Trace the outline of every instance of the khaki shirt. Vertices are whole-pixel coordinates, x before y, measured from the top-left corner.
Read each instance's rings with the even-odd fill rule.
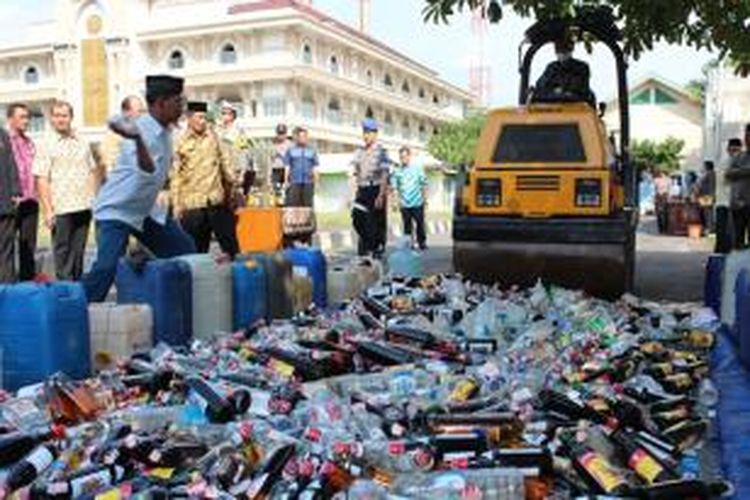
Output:
[[[225,153],[230,157],[236,173],[239,174],[243,173],[250,168],[251,150],[255,147],[252,140],[236,123],[228,127],[221,125],[217,126],[216,131],[217,135],[221,138],[222,144],[225,149]]]
[[[96,176],[97,166],[94,160],[89,143],[74,132],[69,136],[62,136],[55,131],[46,135],[37,145],[37,149],[32,170],[33,176],[48,179],[50,183],[52,205],[55,215],[62,215],[91,209],[96,187]]]
[[[231,161],[224,152],[218,136],[210,129],[204,134],[200,136],[189,130],[179,138],[175,146],[174,163],[170,176],[170,189],[172,202],[175,207],[182,210],[196,209],[224,203],[226,198],[227,190],[233,190],[237,184],[237,179]]]

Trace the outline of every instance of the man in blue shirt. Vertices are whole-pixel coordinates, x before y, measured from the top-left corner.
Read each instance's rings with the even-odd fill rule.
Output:
[[[285,175],[285,180],[289,187],[288,189],[286,205],[292,207],[313,207],[314,195],[314,187],[318,180],[318,173],[317,168],[319,164],[318,154],[316,150],[308,144],[308,131],[303,127],[296,127],[294,131],[295,144],[288,149],[284,155]]]
[[[97,225],[97,255],[91,271],[82,279],[89,302],[100,302],[105,299],[114,280],[119,259],[125,254],[129,236],[133,235],[159,258],[167,258],[196,252],[193,241],[168,214],[168,194],[163,191],[172,162],[171,126],[176,124],[183,112],[183,79],[160,75],[146,77],[146,97],[149,113],[134,120],[118,118],[110,122],[110,128],[125,139],[122,143],[117,161],[99,192],[94,203],[94,215]]]
[[[413,225],[416,225],[416,241],[421,250],[426,250],[425,215],[424,211],[425,207],[427,179],[423,167],[412,162],[410,149],[405,146],[399,150],[400,158],[400,165],[393,173],[391,177],[391,183],[398,196],[405,234],[412,238],[413,230]]]

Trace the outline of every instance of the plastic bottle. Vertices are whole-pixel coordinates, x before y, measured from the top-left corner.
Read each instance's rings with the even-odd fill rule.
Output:
[[[714,409],[718,405],[720,396],[717,388],[709,378],[705,378],[699,383],[698,392],[698,400],[703,407],[710,410]]]
[[[188,377],[185,381],[186,385],[192,392],[196,396],[195,400],[209,422],[216,423],[225,423],[230,421],[234,418],[236,413],[234,405],[221,395],[202,378],[194,377]]]
[[[393,276],[414,277],[420,277],[424,275],[424,271],[422,259],[419,253],[410,248],[410,241],[408,237],[403,237],[398,243],[396,249],[388,256],[387,265],[389,274]]]
[[[126,469],[117,465],[110,466],[92,466],[78,471],[63,480],[54,482],[41,486],[41,491],[36,492],[46,498],[57,500],[65,500],[79,498],[85,495],[89,495],[109,486],[116,484],[124,478],[126,474]]]

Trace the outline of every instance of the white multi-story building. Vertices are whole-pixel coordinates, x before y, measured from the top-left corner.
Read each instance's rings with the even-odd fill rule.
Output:
[[[729,63],[725,63],[712,68],[709,72],[706,93],[704,147],[703,154],[706,159],[719,162],[725,158],[726,145],[729,139],[734,138],[744,139],[746,124],[750,123],[750,79],[742,77],[736,74],[733,66]]]
[[[0,48],[0,106],[19,100],[32,106],[34,131],[45,129],[47,108],[55,97],[69,100],[76,109],[76,127],[95,140],[103,131],[107,118],[118,111],[120,100],[130,93],[142,93],[145,74],[167,73],[185,76],[187,98],[212,102],[227,100],[239,106],[242,121],[255,137],[272,137],[277,123],[305,124],[322,153],[348,153],[360,140],[359,122],[369,115],[381,123],[383,140],[388,148],[404,144],[420,151],[442,122],[463,118],[472,102],[471,94],[440,79],[436,72],[369,36],[366,32],[368,0],[362,0],[361,27],[357,30],[318,11],[306,0],[57,0],[55,11],[50,13],[54,20],[30,27],[27,39]]]

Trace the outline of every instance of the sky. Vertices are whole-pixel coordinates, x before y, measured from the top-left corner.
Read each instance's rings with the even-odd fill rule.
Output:
[[[422,19],[423,0],[371,0],[372,6],[371,34],[406,55],[436,70],[441,78],[468,90],[469,69],[472,58],[477,58],[476,44],[471,31],[470,15],[466,13],[455,16],[450,25],[425,24]],[[532,20],[520,18],[506,11],[506,15],[500,23],[488,27],[485,39],[485,64],[490,66],[492,84],[491,105],[511,105],[516,102],[518,91],[518,47],[522,40],[525,29],[532,24]],[[629,76],[631,84],[647,76],[658,75],[681,86],[692,79],[701,78],[701,68],[714,56],[705,50],[699,52],[691,48],[662,44],[656,46],[654,51],[642,55],[640,61],[631,61]],[[31,22],[49,19],[56,0],[0,0],[0,41],[4,44],[23,35],[23,26]],[[608,100],[616,96],[614,63],[607,50],[596,50],[590,55],[578,48],[575,56],[590,63],[592,75],[592,86],[599,100]],[[313,0],[313,6],[345,22],[356,25],[358,17],[358,0]],[[538,75],[555,54],[549,49],[540,53],[535,60],[534,74]]]

